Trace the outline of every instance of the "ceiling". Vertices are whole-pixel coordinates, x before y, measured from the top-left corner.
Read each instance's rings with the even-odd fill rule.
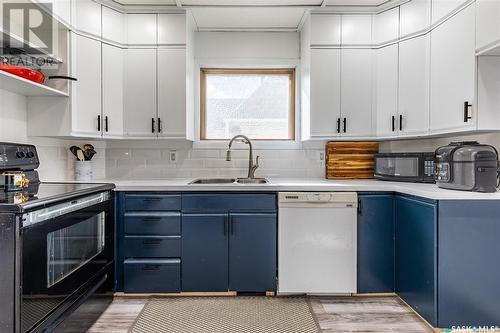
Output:
[[[334,8],[348,7],[357,11],[362,10],[377,10],[381,6],[386,6],[401,0],[113,0],[123,5],[139,5],[143,6],[156,5],[174,6],[178,8],[190,8],[200,31],[248,30],[261,31],[267,30],[280,31],[295,31],[299,28],[305,14],[310,10],[330,10]]]

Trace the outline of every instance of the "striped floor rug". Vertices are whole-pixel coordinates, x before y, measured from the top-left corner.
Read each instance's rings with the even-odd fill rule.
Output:
[[[249,333],[320,333],[320,331],[306,299],[298,297],[272,297],[242,296],[240,297],[186,297],[164,298],[152,298],[146,305],[129,332],[134,333]]]

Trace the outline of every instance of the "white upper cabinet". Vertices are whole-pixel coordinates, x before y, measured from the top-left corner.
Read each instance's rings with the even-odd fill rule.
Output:
[[[469,0],[432,0],[432,16],[431,14],[432,23],[435,23],[447,16],[452,12],[468,1]],[[492,1],[498,1],[494,0]]]
[[[167,44],[179,44],[181,45],[186,44],[186,14],[158,14],[158,44],[162,45]]]
[[[319,14],[312,14],[310,20],[311,20],[310,24],[311,34],[310,42],[311,46],[318,45],[340,45],[341,41],[341,16],[337,15]]]
[[[374,88],[374,116],[376,117],[377,131],[377,136],[390,136],[397,135],[399,118],[398,115],[398,43],[373,51],[376,52],[375,60],[376,76]]]
[[[473,129],[477,119],[474,114],[475,59],[475,7],[471,5],[440,25],[431,32],[431,94],[430,102],[431,118],[430,125],[432,133],[443,132],[452,132]],[[464,106],[466,102],[473,106],[464,110]]]
[[[476,49],[480,50],[482,48],[490,46],[493,44],[500,44],[500,0],[476,0]]]
[[[109,41],[121,44],[123,44],[126,42],[125,29],[125,15],[119,12],[104,6],[102,6],[102,35],[103,39]]]
[[[371,49],[341,49],[341,132],[343,136],[354,137],[367,137],[373,135],[372,114],[372,62],[373,54]]]
[[[129,14],[126,16],[127,24],[127,40],[128,44],[135,45],[157,45],[157,14]]]
[[[372,15],[342,15],[342,45],[370,45],[372,42]]]
[[[407,36],[415,33],[423,31],[429,28],[430,24],[431,14],[431,0],[413,0],[400,5],[400,33],[401,37]]]
[[[424,135],[428,133],[429,129],[429,102],[430,60],[430,35],[424,35],[400,42],[399,47],[399,114],[403,123],[399,124],[400,128],[399,135]]]
[[[176,49],[166,48],[164,49],[158,49],[158,115],[157,126],[158,136],[162,137],[179,138],[186,138],[186,49]]]
[[[103,43],[102,46],[102,109],[102,126],[101,126],[103,137],[122,137],[124,131],[123,126],[124,104],[123,102],[124,96],[123,92],[124,88],[124,49]]]
[[[70,34],[73,47],[71,67],[71,75],[79,81],[72,82],[71,101],[72,126],[71,134],[75,136],[85,136],[92,137],[101,135],[99,121],[101,114],[101,43],[93,39],[74,34]]]
[[[399,36],[399,7],[395,7],[395,8],[388,10],[374,16],[374,27],[373,40],[374,44],[381,44],[397,40]]]
[[[64,24],[70,25],[71,21],[71,0],[44,0],[42,1],[37,1],[40,5],[50,10],[55,18],[61,22],[66,23]]]
[[[100,37],[101,35],[101,5],[93,1],[89,0],[73,0],[72,5],[72,25],[79,31],[92,35]]]
[[[156,86],[157,80],[156,76],[157,68],[156,70],[157,49],[132,49],[128,48],[125,52],[124,94],[124,120],[125,126],[124,131],[125,136],[132,137],[155,137],[157,133],[157,111]]]
[[[311,137],[331,137],[340,135],[340,122],[340,72],[341,68],[340,53],[340,49],[313,49],[311,52],[310,75],[310,133]]]

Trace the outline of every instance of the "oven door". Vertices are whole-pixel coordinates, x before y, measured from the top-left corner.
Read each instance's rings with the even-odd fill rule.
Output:
[[[380,179],[406,181],[418,181],[422,179],[421,162],[420,164],[421,158],[418,154],[407,154],[399,156],[377,156],[375,159],[375,176]]]
[[[21,231],[22,253],[21,252],[22,263],[21,274],[22,278],[21,315],[21,332],[27,332],[37,326],[42,320],[56,311],[63,311],[65,300],[74,299],[75,293],[82,292],[80,287],[84,285],[105,269],[109,263],[113,261],[113,232],[111,215],[111,202],[108,191],[98,194],[89,196],[29,213],[23,216],[23,227]]]

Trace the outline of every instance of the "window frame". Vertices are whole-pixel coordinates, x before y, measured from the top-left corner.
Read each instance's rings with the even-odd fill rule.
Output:
[[[287,75],[289,79],[289,98],[288,131],[288,138],[273,139],[269,138],[257,139],[252,139],[252,141],[291,142],[296,141],[296,96],[296,68],[220,68],[204,67],[200,69],[199,111],[199,140],[202,142],[212,142],[231,139],[217,138],[207,140],[206,133],[206,83],[207,75],[215,74],[228,75],[254,74],[259,75],[274,74]]]

